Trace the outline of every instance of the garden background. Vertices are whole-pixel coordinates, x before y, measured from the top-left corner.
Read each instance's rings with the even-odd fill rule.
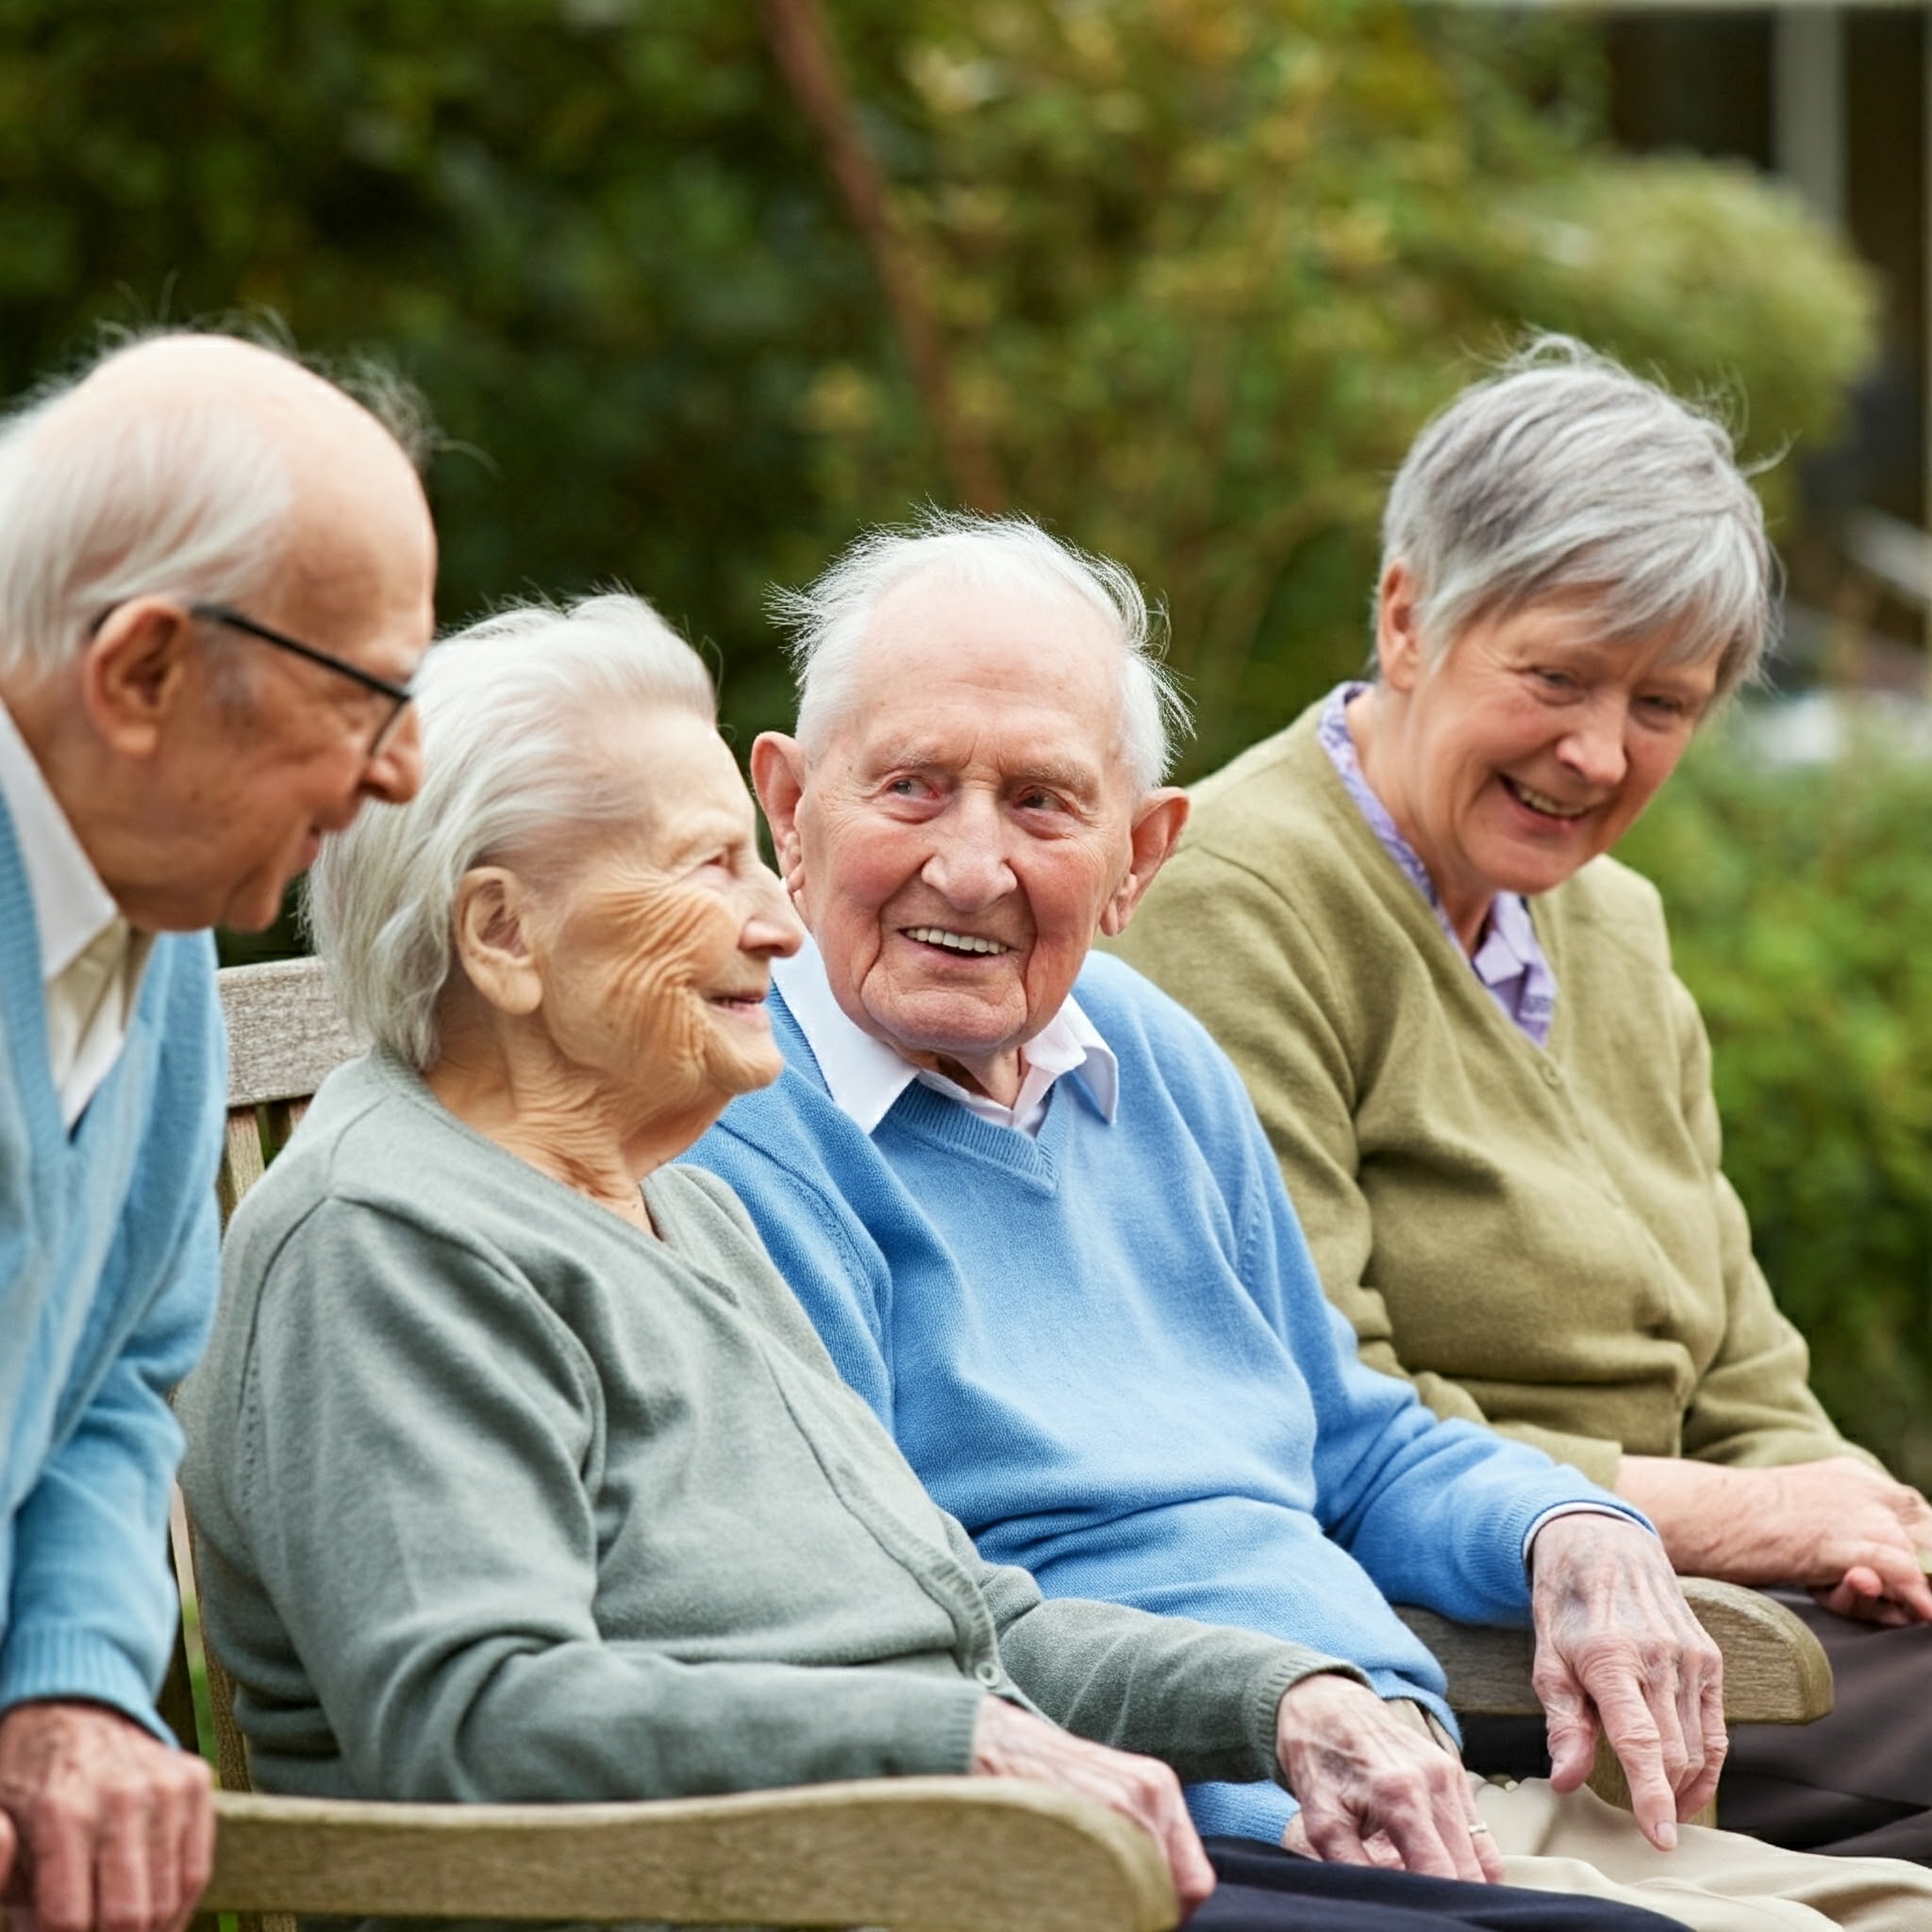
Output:
[[[308,352],[381,355],[420,385],[446,438],[429,475],[444,548],[439,605],[447,625],[534,590],[563,597],[618,580],[644,592],[713,658],[735,740],[788,718],[789,679],[763,606],[769,584],[801,582],[862,525],[926,500],[1021,509],[1130,564],[1164,601],[1202,727],[1183,775],[1208,770],[1361,662],[1380,492],[1424,416],[1528,325],[1571,330],[1687,390],[1726,398],[1782,541],[1802,528],[1807,453],[1828,449],[1875,345],[1873,281],[1792,197],[1742,167],[1611,151],[1602,41],[1574,21],[1356,0],[0,0],[0,383],[9,394],[89,348],[99,327],[273,312]],[[1779,764],[1741,720],[1712,729],[1624,851],[1665,890],[1683,970],[1712,1027],[1729,1160],[1779,1298],[1812,1339],[1820,1391],[1843,1424],[1922,1486],[1932,1474],[1932,763],[1864,740],[1820,763]]]

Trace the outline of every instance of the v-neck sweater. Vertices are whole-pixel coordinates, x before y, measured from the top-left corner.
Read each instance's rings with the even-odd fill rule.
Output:
[[[967,1771],[978,1707],[989,1693],[1025,1703],[1091,1738],[1166,1757],[1187,1775],[1271,1775],[1276,1706],[1292,1682],[1335,1664],[1301,1646],[1098,1604],[1045,1603],[1028,1576],[987,1563],[928,1497],[874,1417],[847,1389],[727,1190],[708,1174],[663,1167],[643,1184],[656,1240],[466,1127],[399,1061],[378,1053],[331,1074],[290,1146],[236,1213],[225,1252],[223,1308],[208,1358],[180,1395],[191,1444],[182,1477],[197,1520],[210,1632],[238,1680],[237,1710],[265,1788],[312,1795],[449,1801],[653,1798],[830,1779]]]
[[[770,1003],[787,1070],[774,1087],[736,1100],[689,1157],[730,1182],[846,1378],[888,1425],[921,1478],[991,1559],[1024,1566],[1051,1596],[1096,1597],[1269,1633],[1352,1661],[1385,1697],[1418,1697],[1450,1724],[1440,1668],[1390,1607],[1391,1597],[1471,1622],[1526,1622],[1524,1538],[1537,1516],[1560,1502],[1607,1500],[1573,1474],[1469,1426],[1441,1427],[1409,1391],[1359,1366],[1350,1332],[1324,1298],[1267,1144],[1235,1071],[1191,1017],[1118,960],[1093,958],[1076,981],[1076,996],[1120,1061],[1119,1109],[1109,1124],[1078,1081],[1059,1081],[1036,1139],[989,1122],[914,1082],[869,1136],[837,1107],[781,994]],[[1223,1784],[1189,1794],[1201,1828],[1277,1838],[1291,1812],[1285,1792]]]
[[[225,1044],[208,935],[160,935],[155,940],[120,1057],[69,1133],[50,1065],[42,954],[33,902],[11,816],[0,806],[0,1710],[28,1699],[69,1698],[105,1702],[161,1733],[153,1705],[172,1643],[178,1607],[164,1558],[169,1490],[182,1442],[165,1397],[198,1357],[213,1312],[218,1274],[214,1179],[225,1099]]]
[[[1546,1049],[1508,1023],[1358,812],[1318,741],[1316,709],[1198,786],[1183,846],[1157,879],[1118,949],[1189,1005],[1234,1058],[1256,1100],[1329,1295],[1350,1319],[1369,1365],[1409,1381],[1440,1415],[1487,1423],[1611,1484],[1624,1452],[1764,1466],[1852,1453],[1808,1390],[1804,1341],[1778,1310],[1752,1254],[1745,1211],[1724,1176],[1707,1041],[1692,998],[1674,974],[1657,890],[1610,858],[1598,858],[1529,907],[1562,992]]]

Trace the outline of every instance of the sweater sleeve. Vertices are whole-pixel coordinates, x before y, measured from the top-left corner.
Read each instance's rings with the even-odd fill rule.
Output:
[[[1374,1212],[1360,1183],[1355,1114],[1357,1080],[1348,1043],[1355,1035],[1329,958],[1356,957],[1369,941],[1347,925],[1354,909],[1345,900],[1331,908],[1342,927],[1323,941],[1276,885],[1219,853],[1197,845],[1185,848],[1162,870],[1158,918],[1136,920],[1119,949],[1137,966],[1187,1003],[1235,1063],[1261,1119],[1323,1288],[1355,1330],[1360,1357],[1369,1368],[1407,1381],[1438,1418],[1481,1424],[1579,1469],[1598,1485],[1613,1483],[1623,1449],[1617,1441],[1530,1424],[1493,1421],[1460,1381],[1403,1359],[1386,1301],[1375,1281]]]
[[[1726,1319],[1722,1345],[1692,1393],[1682,1426],[1685,1456],[1732,1466],[1774,1466],[1852,1454],[1877,1467],[1876,1459],[1841,1439],[1808,1386],[1808,1353],[1803,1338],[1777,1307],[1754,1255],[1745,1208],[1721,1170],[1721,1128],[1711,1080],[1711,1052],[1700,1014],[1688,990],[1673,975],[1670,996],[1682,1075],[1682,1108],[1715,1197]]]
[[[165,1557],[171,1481],[180,1458],[181,1436],[166,1397],[199,1357],[213,1312],[218,1270],[216,1208],[210,1174],[183,1214],[177,1241],[157,1272],[154,1294],[66,1440],[49,1458],[16,1518],[13,1591],[0,1648],[0,1709],[29,1699],[76,1698],[110,1705],[172,1742],[153,1706],[180,1613]]]
[[[307,1214],[267,1262],[230,1479],[262,1585],[306,1670],[358,1790],[370,1796],[435,1801],[589,1800],[656,1797],[865,1776],[965,1772],[982,1689],[951,1672],[821,1667],[750,1660],[682,1661],[642,1642],[605,1640],[595,1614],[600,1529],[586,1474],[602,1450],[595,1373],[580,1342],[528,1282],[492,1255],[372,1206],[333,1197]],[[679,1471],[665,1467],[660,1491],[670,1507]]]
[[[1368,1682],[1355,1666],[1294,1642],[1121,1606],[1075,1598],[1045,1598],[1025,1570],[980,1559],[962,1526],[946,1518],[953,1548],[980,1588],[995,1624],[1002,1662],[1017,1685],[1045,1715],[1081,1737],[1164,1760],[1185,1782],[1281,1780],[1274,1743],[1278,1705],[1286,1691],[1307,1675],[1332,1672]]]

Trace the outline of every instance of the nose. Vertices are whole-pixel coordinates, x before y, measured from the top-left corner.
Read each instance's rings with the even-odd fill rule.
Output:
[[[922,880],[961,912],[981,911],[1002,900],[1018,883],[1006,857],[999,807],[991,794],[973,790],[963,794],[945,814],[931,824],[935,845],[921,870]]]
[[[420,724],[414,707],[409,706],[365,768],[360,788],[364,794],[389,804],[403,804],[412,798],[421,787],[424,772]]]
[[[781,882],[773,872],[760,863],[755,884],[753,907],[741,934],[741,950],[769,958],[786,958],[797,953],[804,940],[804,928]]]
[[[1593,700],[1557,746],[1557,758],[1593,788],[1607,789],[1621,782],[1628,766],[1625,745],[1626,711],[1624,706]]]

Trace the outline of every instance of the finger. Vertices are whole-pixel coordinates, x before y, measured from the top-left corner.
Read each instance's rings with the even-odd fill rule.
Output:
[[[172,1780],[158,1791],[149,1813],[145,1848],[148,1916],[144,1932],[172,1932],[181,1914],[181,1811],[186,1793],[185,1787]]]
[[[1723,1712],[1723,1687],[1721,1674],[1703,1679],[1695,1723],[1701,1740],[1702,1762],[1698,1774],[1678,1795],[1680,1820],[1692,1818],[1715,1798],[1728,1748],[1728,1736]]]
[[[205,1761],[189,1758],[189,1789],[180,1818],[178,1857],[180,1923],[184,1925],[192,1915],[211,1874],[215,1842],[215,1818],[211,1774]]]
[[[1607,1737],[1623,1769],[1630,1793],[1632,1812],[1648,1839],[1660,1850],[1673,1849],[1676,1842],[1677,1794],[1665,1772],[1656,1722],[1648,1706],[1639,1697],[1629,1696],[1600,1702],[1599,1714]]]
[[[1540,1681],[1536,1687],[1544,1707],[1552,1785],[1560,1795],[1575,1790],[1585,1783],[1593,1770],[1598,1729],[1593,1714],[1579,1688],[1565,1667],[1559,1675],[1554,1674]]]
[[[32,1871],[32,1906],[42,1932],[90,1932],[95,1922],[92,1844],[97,1822],[92,1811],[58,1796],[48,1796],[38,1807],[24,1844]]]
[[[121,1797],[111,1803],[95,1839],[93,1867],[97,1932],[152,1932],[154,1896],[150,1870],[152,1808]]]
[[[1189,1916],[1214,1892],[1217,1876],[1190,1818],[1182,1807],[1178,1824],[1162,1842],[1183,1919]]]
[[[5,1811],[0,1811],[0,1901],[7,1899],[9,1881],[13,1878],[17,1842],[11,1819]]]
[[[1888,1551],[1874,1554],[1867,1563],[1854,1567],[1874,1571],[1879,1584],[1877,1594],[1914,1614],[1920,1621],[1932,1622],[1932,1578],[1928,1578],[1916,1550],[1895,1552]]]
[[[1326,1862],[1372,1865],[1380,1862],[1370,1852],[1353,1818],[1345,1811],[1316,1808],[1305,1799],[1301,1814],[1306,1837],[1316,1857]]]

